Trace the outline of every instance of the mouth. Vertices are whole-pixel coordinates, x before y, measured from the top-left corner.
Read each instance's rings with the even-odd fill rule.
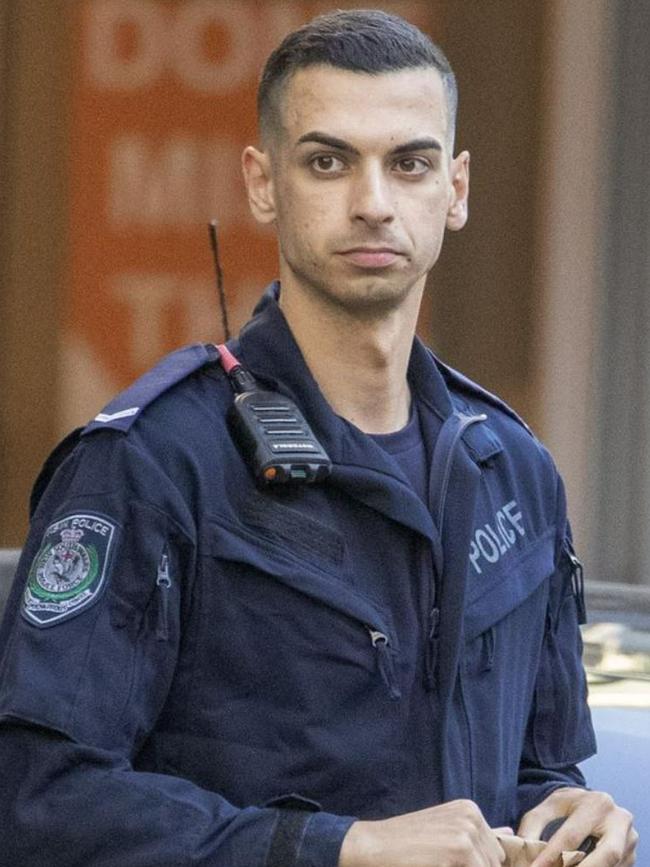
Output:
[[[404,255],[399,250],[389,247],[358,246],[340,252],[340,255],[348,262],[361,268],[374,269],[388,268]]]

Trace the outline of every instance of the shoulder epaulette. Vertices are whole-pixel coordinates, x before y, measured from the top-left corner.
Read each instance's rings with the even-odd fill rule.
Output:
[[[472,394],[489,403],[509,416],[522,426],[531,436],[535,436],[532,430],[528,425],[510,406],[497,396],[482,387],[458,371],[448,366],[436,358],[436,363],[450,388],[457,388],[467,393]]]
[[[156,399],[178,383],[209,363],[217,361],[219,357],[216,347],[209,344],[194,344],[169,354],[113,399],[81,432],[81,437],[100,429],[114,429],[126,433],[133,425],[143,410]]]
[[[30,502],[30,517],[33,517],[39,502],[46,488],[57,469],[73,451],[83,436],[95,430],[109,428],[127,432],[142,411],[160,395],[195,371],[219,358],[217,348],[207,344],[195,344],[172,353],[164,358],[112,401],[85,428],[80,427],[68,434],[51,453],[40,472],[33,487]]]

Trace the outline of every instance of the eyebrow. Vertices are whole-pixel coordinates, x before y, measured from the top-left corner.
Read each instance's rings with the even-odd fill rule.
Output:
[[[305,143],[316,143],[331,147],[355,155],[360,155],[359,151],[349,143],[343,140],[331,135],[317,131],[311,131],[301,136],[297,141],[297,145]],[[389,155],[398,155],[415,151],[428,150],[442,151],[442,145],[438,140],[432,137],[420,137],[404,143],[397,146],[390,151]]]

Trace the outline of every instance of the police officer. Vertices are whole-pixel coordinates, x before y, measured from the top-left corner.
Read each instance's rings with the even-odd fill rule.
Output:
[[[256,865],[494,867],[506,858],[494,830],[505,825],[536,838],[551,819],[567,818],[534,867],[548,867],[591,834],[599,840],[587,867],[633,864],[636,839],[629,814],[604,794],[587,791],[576,764],[595,751],[580,655],[578,623],[581,606],[561,483],[546,451],[507,406],[434,358],[413,336],[425,280],[438,257],[445,229],[458,230],[466,223],[470,155],[454,155],[455,77],[441,51],[404,20],[374,10],[328,14],[287,37],[267,62],[259,91],[261,148],[246,148],[242,165],[254,217],[278,230],[280,276],[228,352],[194,345],[167,358],[55,451],[36,486],[32,524],[0,637],[1,863],[15,865]],[[240,431],[227,423],[235,371],[247,370],[245,384],[278,396],[276,418],[257,407],[263,437],[293,423],[282,400],[291,399],[304,416],[303,445],[313,435],[332,461],[330,475],[313,484],[260,485]]]

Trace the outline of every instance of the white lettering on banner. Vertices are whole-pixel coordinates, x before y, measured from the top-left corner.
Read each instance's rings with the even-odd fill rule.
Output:
[[[226,92],[242,84],[250,75],[250,57],[251,31],[255,25],[255,21],[245,20],[246,16],[243,12],[243,4],[217,4],[212,0],[188,4],[184,13],[179,16],[171,46],[176,61],[175,68],[182,81],[198,91],[210,93]],[[217,63],[200,51],[204,31],[210,26],[218,26],[227,30],[230,46],[229,54]]]
[[[101,535],[106,536],[112,528],[110,525],[100,520],[94,520],[86,515],[72,518],[72,527],[77,528],[84,528]]]
[[[61,531],[71,527],[75,529],[80,528],[87,529],[102,536],[107,536],[114,527],[101,519],[93,516],[79,515],[67,517],[52,524],[48,529],[46,533],[46,537],[53,536],[61,536]]]
[[[504,554],[514,546],[518,536],[522,538],[526,533],[523,523],[523,516],[518,507],[516,500],[511,500],[496,512],[492,523],[487,523],[476,530],[470,545],[469,559],[477,574],[482,574],[481,559],[491,564],[498,562]]]
[[[153,0],[95,0],[89,7],[87,38],[87,64],[89,75],[96,85],[108,90],[133,90],[151,86],[167,71],[171,71],[182,84],[200,93],[218,94],[226,92],[257,76],[262,60],[286,33],[298,26],[303,20],[299,10],[286,3],[255,4],[243,2],[235,4],[227,0],[188,0],[171,8]],[[205,51],[206,36],[214,29],[224,33],[226,50],[217,58]],[[126,27],[135,37],[129,54],[120,51],[120,34]]]
[[[153,0],[96,0],[89,7],[89,24],[87,34],[87,59],[90,76],[96,84],[107,89],[130,90],[148,86],[158,78],[164,68],[165,52],[161,49],[166,41],[166,22],[161,9]],[[118,50],[118,36],[120,29],[128,26],[136,37],[134,50],[124,57]]]
[[[240,147],[227,140],[207,140],[189,136],[175,136],[160,144],[152,142],[140,135],[126,135],[118,138],[111,144],[108,204],[109,222],[118,228],[141,226],[153,228],[195,225],[218,214],[222,226],[249,219],[240,172]]]

